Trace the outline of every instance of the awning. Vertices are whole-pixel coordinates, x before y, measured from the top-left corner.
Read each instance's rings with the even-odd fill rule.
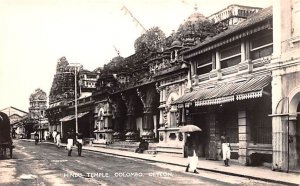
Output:
[[[73,120],[74,118],[75,120],[75,115],[70,115],[66,116],[64,118],[60,119],[60,122],[64,122]],[[89,113],[90,112],[82,112],[84,113],[79,113],[77,114],[77,118],[80,118]]]
[[[237,100],[241,100],[262,97],[263,88],[270,84],[271,80],[271,76],[268,75],[264,76],[260,76],[247,79],[233,82],[229,82],[217,84],[212,86],[208,88],[201,89],[185,94],[176,100],[171,103],[176,105],[180,108],[187,107],[194,103],[196,106],[200,106],[220,104]]]

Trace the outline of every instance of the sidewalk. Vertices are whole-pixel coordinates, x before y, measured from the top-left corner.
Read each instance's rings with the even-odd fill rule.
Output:
[[[244,166],[237,164],[231,163],[231,166],[227,167],[224,166],[222,161],[216,161],[199,158],[199,162],[197,167],[200,171],[201,175],[201,170],[210,171],[234,176],[238,176],[247,178],[260,180],[275,183],[281,184],[296,185],[300,185],[300,174],[294,173],[289,173],[272,171],[270,168],[264,167],[258,167]],[[160,153],[154,155],[150,154],[141,154],[128,151],[125,151],[100,147],[87,146],[83,146],[83,151],[88,151],[95,152],[124,157],[128,157],[138,159],[155,162],[161,163],[165,163],[173,165],[181,166],[185,167],[187,163],[187,159],[182,157],[172,157],[162,154],[158,154]],[[53,144],[52,142],[41,142],[44,143],[48,143]],[[66,146],[66,144],[62,144],[62,146]],[[184,172],[185,168],[182,169]]]

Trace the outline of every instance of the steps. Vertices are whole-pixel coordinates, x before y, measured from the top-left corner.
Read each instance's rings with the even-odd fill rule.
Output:
[[[122,141],[118,142],[115,142],[111,144],[95,143],[93,143],[94,148],[95,147],[98,147],[110,149],[120,150],[124,151],[128,151],[135,152],[135,151],[138,147],[139,146],[139,142],[131,142]]]
[[[183,155],[182,148],[176,147],[161,146],[157,146],[157,143],[149,143],[149,145],[148,150],[145,150],[144,153],[147,154],[157,154],[157,153],[161,154],[165,154],[169,156],[176,157],[182,157]],[[120,142],[115,142],[111,144],[97,143],[93,143],[94,148],[95,147],[99,147],[108,149],[112,149],[126,151],[135,152],[139,145],[139,142],[134,142],[118,141]]]
[[[180,157],[184,156],[183,155],[183,151],[182,148],[177,147],[161,146],[157,146],[156,149],[157,153],[161,154],[165,154],[169,156]]]

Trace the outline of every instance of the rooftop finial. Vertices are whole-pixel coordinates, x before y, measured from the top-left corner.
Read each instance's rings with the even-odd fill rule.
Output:
[[[194,9],[196,13],[198,9],[197,3],[195,3],[195,6]]]

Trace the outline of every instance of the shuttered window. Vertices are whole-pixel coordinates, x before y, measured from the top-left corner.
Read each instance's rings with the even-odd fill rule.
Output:
[[[197,67],[196,71],[197,75],[199,75],[203,74],[208,73],[212,70],[213,66],[212,53],[207,53],[205,54],[200,56],[196,59]]]
[[[241,62],[241,46],[240,42],[236,42],[226,46],[220,50],[220,59],[221,69],[229,67],[234,66]]]
[[[251,43],[250,48],[250,58],[253,60],[268,56],[270,56],[273,52],[273,37],[272,30],[264,30],[260,32],[251,37],[250,42]]]

